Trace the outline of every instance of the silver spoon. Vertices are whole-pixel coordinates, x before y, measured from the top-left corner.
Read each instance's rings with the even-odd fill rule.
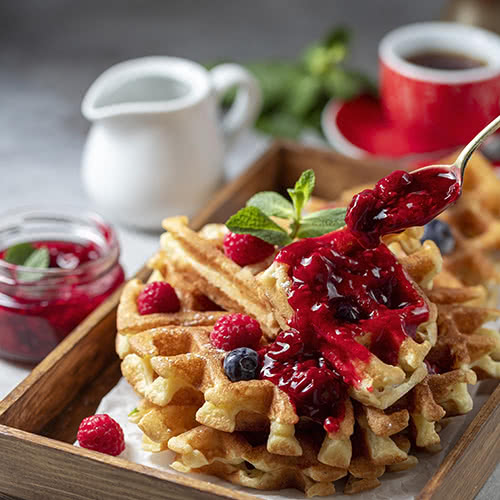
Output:
[[[472,140],[462,151],[453,165],[460,170],[460,175],[462,179],[464,174],[467,163],[474,152],[486,139],[500,128],[500,116],[496,116],[498,117],[490,123],[472,139]]]

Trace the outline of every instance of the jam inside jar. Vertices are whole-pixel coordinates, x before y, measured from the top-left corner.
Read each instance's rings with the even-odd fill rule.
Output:
[[[12,360],[32,362],[40,361],[90,313],[124,282],[124,273],[119,261],[120,249],[114,230],[98,215],[73,209],[61,211],[46,209],[26,209],[0,214],[0,356]],[[6,249],[20,243],[31,243],[35,248],[46,247],[49,251],[50,263],[48,268],[36,269],[12,264],[3,259]]]

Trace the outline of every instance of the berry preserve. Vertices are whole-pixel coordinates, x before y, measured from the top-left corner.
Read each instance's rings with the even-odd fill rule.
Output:
[[[0,356],[9,359],[32,362],[40,361],[71,331],[124,281],[124,274],[119,262],[119,246],[113,229],[95,214],[69,210],[59,213],[53,210],[28,210],[6,213],[0,217]],[[30,243],[34,249],[46,249],[48,253],[48,268],[27,267],[10,263],[6,261],[6,250],[21,243]]]
[[[353,197],[346,216],[346,224],[360,242],[367,248],[377,246],[382,235],[400,232],[409,227],[418,226],[424,226],[457,200],[461,192],[461,184],[457,172],[453,172],[449,167],[433,167],[418,170],[412,173],[399,170],[392,173],[378,182],[373,189],[366,189]]]
[[[291,329],[280,334],[275,341],[261,351],[262,367],[259,377],[272,381],[288,394],[298,414],[322,423],[327,431],[334,431],[339,418],[343,415],[346,386],[358,387],[362,376],[360,372],[373,354],[386,363],[397,365],[400,345],[408,337],[415,338],[417,327],[429,318],[429,310],[426,301],[414,287],[402,266],[383,243],[372,249],[365,249],[347,228],[319,237],[300,240],[282,249],[275,260],[288,266],[291,285],[287,301],[295,312],[289,323]]]
[[[327,432],[336,432],[345,412],[345,399],[349,387],[359,388],[363,379],[363,371],[374,355],[387,364],[397,365],[400,348],[406,338],[415,338],[418,326],[429,319],[429,308],[425,299],[415,287],[402,266],[380,238],[385,234],[396,233],[413,226],[425,225],[458,199],[461,189],[458,173],[442,166],[412,172],[396,171],[379,181],[373,189],[367,189],[354,196],[346,215],[346,227],[320,237],[303,239],[284,247],[274,260],[287,266],[290,283],[288,287],[288,302],[293,311],[288,330],[280,333],[275,340],[260,351],[260,378],[271,381],[287,394],[298,415],[321,423]]]

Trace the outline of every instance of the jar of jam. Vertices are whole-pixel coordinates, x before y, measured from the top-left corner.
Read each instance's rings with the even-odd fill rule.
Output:
[[[120,250],[114,230],[98,215],[73,209],[56,210],[46,209],[23,209],[0,214],[0,356],[12,360],[36,362],[43,358],[124,281],[124,272],[119,262]],[[13,258],[8,258],[7,250],[22,243],[29,243],[34,251],[41,248],[48,257],[48,267],[30,267],[12,263]]]

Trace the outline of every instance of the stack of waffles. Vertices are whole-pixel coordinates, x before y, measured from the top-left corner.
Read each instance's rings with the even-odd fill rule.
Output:
[[[168,281],[175,289],[182,305],[179,312],[142,315],[138,312],[137,297],[146,285],[136,280],[129,282],[124,290],[118,312],[117,351],[122,360],[122,374],[143,400],[131,416],[142,431],[144,448],[152,453],[169,449],[176,455],[171,467],[179,471],[207,473],[246,487],[264,490],[296,488],[310,496],[334,494],[336,481],[342,479],[344,493],[355,493],[377,487],[383,474],[412,468],[418,461],[410,450],[421,449],[436,451],[440,445],[439,433],[447,418],[468,412],[473,406],[467,387],[479,378],[500,377],[500,335],[486,324],[498,316],[499,311],[484,307],[484,287],[466,285],[450,274],[450,284],[444,278],[438,285],[433,282],[443,274],[443,261],[439,250],[432,241],[421,242],[423,228],[411,228],[400,234],[384,236],[384,242],[401,265],[429,312],[427,320],[417,327],[414,338],[407,337],[399,346],[394,363],[385,362],[374,353],[356,364],[359,379],[342,396],[342,410],[328,430],[310,418],[299,416],[289,396],[270,380],[255,379],[231,382],[223,370],[223,359],[227,353],[212,346],[210,334],[217,319],[229,312],[244,313],[258,320],[263,333],[261,347],[276,341],[281,331],[286,330],[292,311],[288,301],[290,283],[287,265],[274,261],[273,256],[257,264],[241,267],[225,255],[222,244],[226,228],[221,225],[208,225],[198,232],[190,230],[186,217],[165,219],[160,252],[148,263],[153,271],[149,281]],[[370,338],[357,339],[364,349],[370,350]]]

